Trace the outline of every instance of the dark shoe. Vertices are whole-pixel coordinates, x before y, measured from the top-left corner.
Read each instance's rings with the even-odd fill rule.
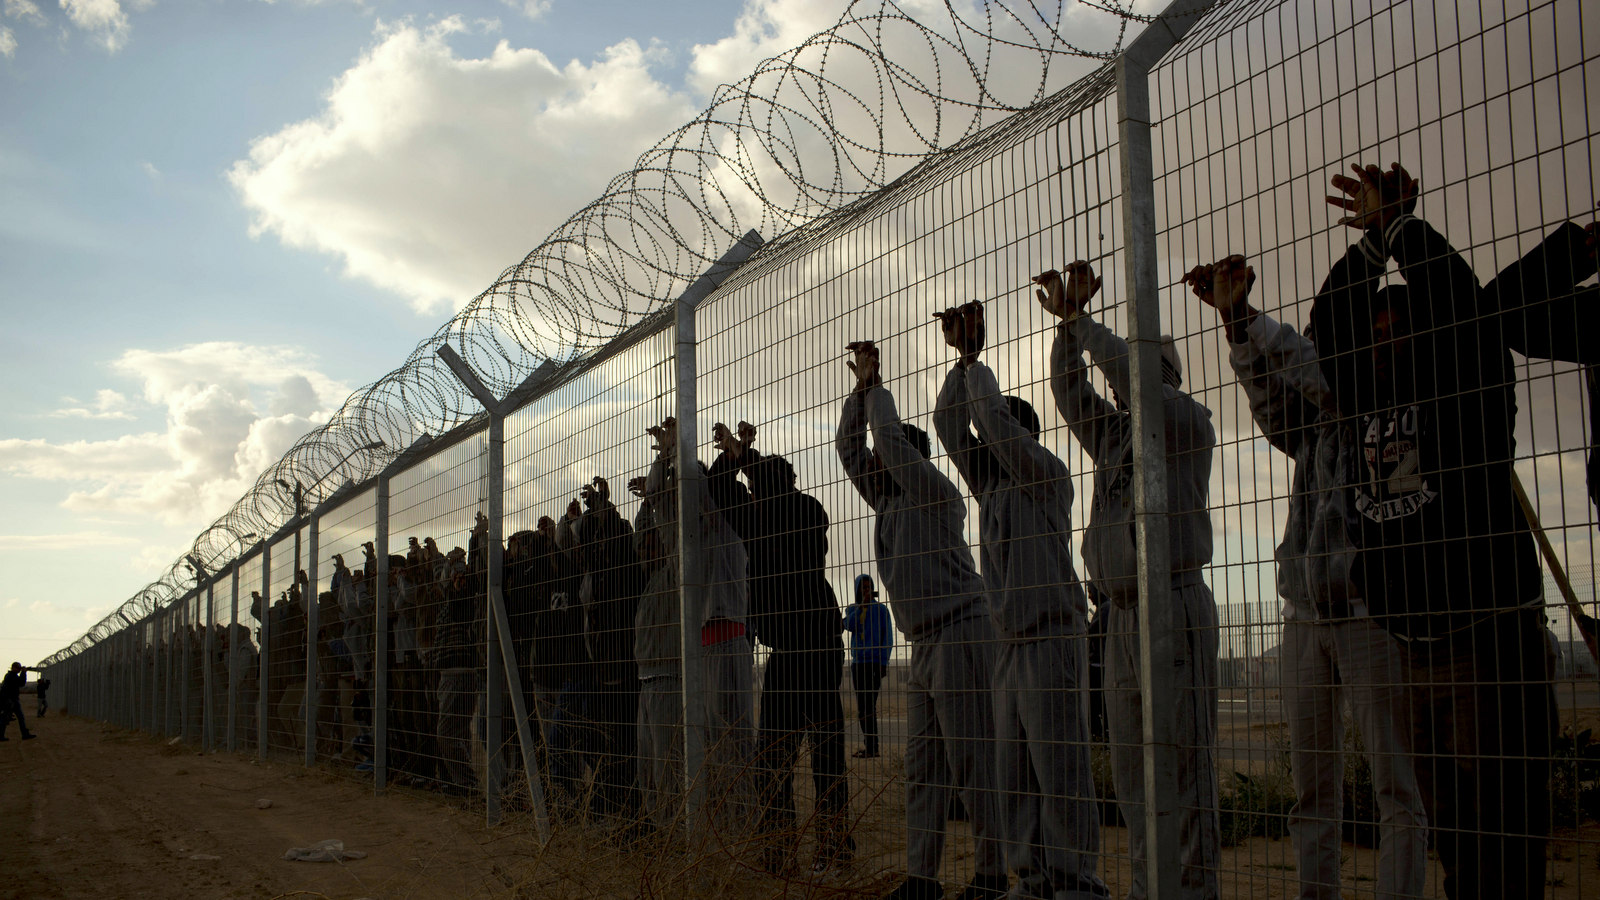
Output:
[[[29,733],[22,736],[20,740],[27,741],[35,739],[38,735],[31,733]]]
[[[1008,889],[1009,883],[1007,877],[1003,874],[986,876],[978,873],[958,897],[958,900],[998,900],[1004,896]]]
[[[884,898],[884,900],[943,900],[944,894],[942,883],[934,879],[912,876]]]
[[[6,737],[2,736],[0,736],[0,742],[9,742],[10,739]]]

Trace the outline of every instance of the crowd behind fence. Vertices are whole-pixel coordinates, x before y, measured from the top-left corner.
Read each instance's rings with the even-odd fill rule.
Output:
[[[621,335],[512,382],[442,336],[435,349],[477,409],[345,482],[281,487],[291,515],[275,534],[237,534],[225,564],[196,566],[193,588],[46,661],[61,708],[113,724],[398,785],[476,798],[493,822],[526,813],[542,837],[591,827],[638,854],[689,841],[702,865],[913,899],[965,884],[961,897],[1441,896],[1591,896],[1600,882],[1600,648],[1596,645],[1591,370],[1600,360],[1594,219],[1600,126],[1587,86],[1600,72],[1600,17],[1581,3],[1180,3],[1098,70],[938,152],[886,186],[782,234],[740,236],[671,304],[628,321]]]

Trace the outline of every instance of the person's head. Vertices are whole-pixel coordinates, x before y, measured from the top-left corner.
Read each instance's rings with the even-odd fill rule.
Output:
[[[910,423],[902,423],[901,427],[907,439],[924,459],[931,459],[931,442],[928,434],[920,428]]]
[[[781,455],[769,455],[762,458],[750,471],[750,485],[753,493],[759,498],[794,491],[796,487],[796,474],[791,464]]]
[[[1379,289],[1373,305],[1372,340],[1372,362],[1374,374],[1380,382],[1385,382],[1394,377],[1397,358],[1406,350],[1411,338],[1409,324],[1406,316],[1409,296],[1405,285],[1394,284]]]
[[[867,462],[866,477],[878,493],[892,496],[900,494],[898,486],[890,474],[878,451],[874,447]],[[931,442],[926,432],[911,423],[902,423],[901,427],[906,438],[924,459],[931,459]]]
[[[862,574],[855,579],[855,591],[856,603],[865,605],[876,601],[878,593],[873,580],[870,575]]]
[[[508,558],[514,560],[524,559],[532,555],[536,533],[531,530],[522,530],[512,534],[508,540]]]
[[[1182,360],[1177,350],[1175,338],[1170,334],[1160,336],[1160,354],[1161,376],[1164,384],[1175,389],[1181,389],[1183,378],[1183,367]],[[1119,410],[1126,411],[1130,408],[1128,398],[1124,398],[1115,387],[1111,385],[1110,390],[1115,405]]]
[[[1031,405],[1021,397],[1014,395],[1005,395],[1004,399],[1011,414],[1032,436],[1036,441],[1039,437],[1041,432],[1040,419]]]
[[[468,570],[464,562],[453,558],[447,568],[446,582],[454,589],[459,590],[466,589]]]
[[[20,670],[23,668],[21,663],[15,660],[10,667],[10,671],[15,672]]]

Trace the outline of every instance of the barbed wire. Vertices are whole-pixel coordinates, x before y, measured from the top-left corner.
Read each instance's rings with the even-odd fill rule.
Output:
[[[1081,64],[1107,61],[1121,51],[1128,27],[1157,19],[1132,12],[1132,2],[1000,0],[962,9],[949,0],[937,20],[920,20],[892,0],[855,0],[831,28],[770,59],[736,84],[719,86],[705,111],[643,152],[632,169],[613,178],[599,198],[579,210],[410,353],[402,366],[352,394],[326,424],[304,435],[162,574],[67,647],[41,661],[41,667],[77,654],[191,592],[196,582],[190,559],[215,574],[293,521],[297,513],[295,485],[302,486],[304,508],[314,508],[345,486],[372,478],[420,438],[445,434],[481,410],[434,351],[449,342],[494,392],[504,396],[546,362],[572,366],[664,307],[748,230],[782,236],[884,188],[910,167],[947,151],[999,119],[1038,104],[1082,73]],[[1109,47],[1093,49],[1068,34],[1094,35],[1085,21],[1103,25]]]

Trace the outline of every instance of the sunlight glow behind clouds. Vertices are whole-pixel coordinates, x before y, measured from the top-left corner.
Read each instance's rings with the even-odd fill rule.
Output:
[[[0,469],[25,478],[68,483],[75,487],[62,504],[66,509],[88,513],[115,513],[155,517],[164,522],[191,524],[235,499],[267,465],[278,458],[299,436],[322,422],[350,391],[348,386],[332,381],[313,368],[314,360],[294,348],[258,347],[229,342],[209,342],[167,351],[129,350],[112,365],[115,370],[140,382],[143,401],[165,410],[165,430],[129,434],[106,440],[57,441],[41,439],[0,439]],[[93,405],[66,409],[57,415],[70,418],[125,418],[126,397],[105,388]]]

